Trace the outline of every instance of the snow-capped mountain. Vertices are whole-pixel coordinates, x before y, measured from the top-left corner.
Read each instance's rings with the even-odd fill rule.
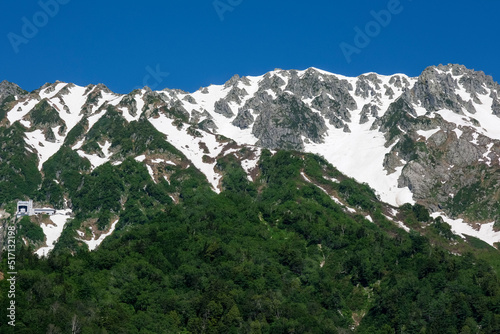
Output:
[[[456,219],[461,218],[469,222],[491,223],[500,217],[497,183],[500,158],[500,86],[490,77],[460,65],[442,65],[425,69],[419,77],[409,77],[403,74],[381,75],[370,73],[354,77],[347,77],[312,68],[302,71],[278,69],[260,76],[240,77],[236,75],[223,85],[211,85],[192,93],[169,89],[153,91],[146,87],[125,95],[115,94],[102,84],[82,87],[70,83],[56,82],[29,93],[6,81],[0,84],[0,126],[7,129],[18,126],[23,135],[27,154],[35,154],[38,169],[46,176],[44,164],[58,153],[70,149],[89,163],[88,172],[108,161],[117,166],[130,156],[145,164],[155,182],[169,178],[168,166],[194,166],[206,176],[214,191],[220,192],[222,175],[217,165],[217,158],[233,154],[238,159],[252,181],[262,149],[290,149],[313,153],[322,156],[342,173],[372,187],[381,200],[395,207],[417,202]],[[176,148],[172,150],[157,143],[159,139],[148,132],[151,126],[165,136],[161,139]],[[58,171],[54,182],[61,182]]]

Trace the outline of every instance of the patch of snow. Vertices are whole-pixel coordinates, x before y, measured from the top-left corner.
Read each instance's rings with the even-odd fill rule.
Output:
[[[352,122],[348,124],[352,133],[344,133],[341,129],[337,129],[328,123],[328,134],[324,139],[324,143],[305,143],[305,151],[321,155],[323,156],[342,173],[352,177],[362,184],[364,182],[370,185],[380,197],[381,200],[392,205],[399,206],[407,203],[414,204],[413,195],[408,187],[398,188],[398,179],[403,168],[403,166],[397,168],[395,173],[389,174],[384,170],[383,163],[385,155],[390,151],[392,147],[385,147],[386,141],[382,132],[374,131],[370,130],[371,125],[369,122],[364,124],[358,124],[358,122]],[[353,111],[353,119],[357,119],[356,115]],[[363,105],[360,100],[357,105]]]
[[[259,159],[260,159],[261,152],[261,148],[257,148],[255,152],[254,151],[255,156],[254,159],[245,159],[241,161],[241,165],[243,169],[244,169],[247,175],[247,178],[251,181],[253,181],[250,175],[251,171],[255,169],[257,167]]]
[[[85,89],[84,87],[76,86],[69,89],[70,93],[66,95],[61,95],[58,97],[52,97],[49,102],[52,106],[59,110],[59,115],[65,123],[67,128],[66,133],[67,133],[83,118],[83,114],[81,114],[81,109],[83,105],[86,101],[86,96],[83,96]],[[64,106],[67,106],[68,111],[64,111]]]
[[[146,158],[146,156],[144,155],[140,155],[136,157],[133,159],[139,162],[143,162]]]
[[[89,241],[89,240],[80,240],[87,244],[90,251],[94,250],[103,242],[106,237],[112,234],[116,227],[117,222],[118,224],[119,219],[118,219],[113,222],[109,231],[109,232],[100,235],[99,239],[95,239],[95,235],[93,232],[93,239]]]
[[[73,150],[77,150],[81,148],[81,147],[84,143],[85,142],[85,138],[83,139],[82,139],[75,144],[72,148]]]
[[[399,212],[397,212],[399,211],[393,208],[390,208],[390,211],[392,212],[390,212],[392,216],[396,217]]]
[[[463,132],[463,131],[457,128],[453,129],[453,130],[456,134],[458,139],[459,138],[460,138]]]
[[[320,186],[315,184],[302,172],[301,171],[301,176],[308,182],[314,185],[324,192],[326,194],[337,204],[345,208],[345,210],[351,213],[355,213],[358,212],[354,209],[347,206],[334,196],[330,195],[326,190]]]
[[[401,228],[407,232],[409,233],[410,232],[410,228],[408,227],[400,221],[397,221],[396,224]]]
[[[416,131],[419,136],[423,136],[425,139],[426,140],[436,133],[440,131],[442,129],[438,128],[437,129],[425,130],[418,130]]]
[[[154,177],[154,173],[152,167],[146,164],[146,169],[147,167],[148,173],[149,173],[151,177],[154,182],[154,183],[158,183],[157,182]]]
[[[215,168],[216,162],[207,163],[203,161],[203,157],[205,154],[199,149],[200,143],[204,143],[208,147],[213,148],[208,156],[215,159],[222,151],[226,143],[219,143],[216,139],[215,135],[199,130],[201,137],[194,137],[187,133],[185,127],[179,129],[173,124],[173,120],[168,118],[163,113],[157,118],[150,118],[149,120],[154,127],[159,131],[168,136],[167,140],[178,149],[206,176],[208,181],[212,186],[213,190],[218,193],[220,192],[219,183],[222,177],[219,173],[215,172]]]
[[[493,246],[494,246],[494,243],[500,242],[500,233],[493,230],[494,222],[486,224],[482,224],[479,230],[474,229],[473,227],[463,221],[463,219],[452,219],[448,217],[442,212],[435,212],[430,215],[434,218],[441,217],[443,221],[450,225],[452,232],[464,238],[464,234],[472,236],[477,238]]]
[[[40,257],[47,256],[50,251],[54,248],[55,244],[59,238],[67,222],[71,218],[67,214],[72,212],[69,208],[65,210],[57,210],[55,215],[50,216],[50,220],[56,225],[47,225],[43,223],[41,225],[42,230],[46,237],[46,242],[47,246],[39,248],[35,253],[39,255]]]
[[[105,157],[101,157],[96,154],[88,154],[81,150],[77,150],[77,153],[83,158],[85,158],[89,160],[92,166],[92,170],[99,166],[104,164],[109,161],[112,154],[109,150],[111,143],[107,141],[106,141],[104,145],[98,144],[100,147]]]
[[[487,146],[487,151],[483,154],[483,158],[486,159],[486,164],[489,166],[491,166],[491,159],[488,155],[491,153],[491,149],[494,145],[494,143],[489,143]]]
[[[471,141],[470,142],[475,145],[478,145],[478,141],[477,141],[479,134],[476,132],[475,132],[471,135],[473,136],[473,140]]]
[[[58,135],[59,127],[55,127],[51,129],[54,134],[55,138],[55,142],[50,142],[45,139],[45,136],[42,130],[36,130],[32,132],[25,132],[25,142],[37,151],[39,162],[38,166],[39,170],[41,170],[43,163],[48,160],[51,156],[57,152],[62,145],[64,141],[64,137]]]
[[[43,99],[47,99],[51,97],[56,95],[63,87],[67,85],[68,84],[64,83],[60,82],[60,83],[53,84],[48,87],[45,89],[40,91],[39,94],[40,98]],[[55,90],[51,91],[49,91],[53,88]]]
[[[7,114],[7,118],[12,125],[15,121],[19,121],[31,111],[40,101],[36,99],[32,99],[27,102],[22,101],[16,104]],[[21,108],[21,111],[18,111],[19,108]]]

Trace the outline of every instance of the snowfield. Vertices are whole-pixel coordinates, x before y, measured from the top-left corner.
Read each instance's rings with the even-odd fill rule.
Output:
[[[500,233],[493,230],[494,222],[489,223],[480,225],[479,231],[463,221],[463,219],[452,219],[448,217],[442,212],[436,212],[431,214],[431,217],[435,218],[440,217],[448,224],[451,226],[452,232],[464,238],[464,235],[469,235],[477,238],[489,244],[494,247],[494,243],[500,242]]]
[[[40,257],[47,256],[54,247],[56,243],[63,231],[64,227],[70,218],[71,210],[67,209],[65,210],[57,210],[55,215],[50,216],[50,220],[52,221],[54,225],[41,224],[42,229],[46,237],[46,244],[47,246],[39,248],[35,253],[39,255]]]

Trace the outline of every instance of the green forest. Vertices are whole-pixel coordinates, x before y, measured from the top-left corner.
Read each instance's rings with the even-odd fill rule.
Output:
[[[40,258],[20,240],[20,236],[39,238],[37,230],[26,221],[19,225],[17,258],[16,327],[9,326],[4,318],[0,323],[0,333],[79,333],[83,334],[116,333],[318,333],[438,333],[443,334],[500,333],[500,283],[497,271],[498,250],[482,245],[475,248],[458,239],[440,219],[434,221],[423,206],[407,204],[400,209],[412,231],[407,233],[383,215],[383,206],[369,187],[344,176],[319,156],[287,151],[274,153],[264,150],[258,165],[260,173],[256,182],[250,182],[240,164],[231,154],[219,160],[216,167],[224,174],[221,194],[213,192],[202,174],[192,167],[172,169],[171,182],[154,183],[143,165],[129,158],[116,167],[108,163],[82,175],[89,167],[75,154],[62,150],[44,165],[46,175],[56,175],[62,183],[46,182],[38,193],[21,182],[19,188],[10,191],[32,194],[60,206],[63,191],[72,196],[75,217],[66,227],[57,246],[48,258]],[[75,239],[77,229],[84,220],[93,217],[99,219],[101,229],[108,225],[112,215],[120,216],[117,230],[92,252]],[[358,211],[351,214],[314,184],[305,181],[301,173]],[[8,281],[1,280],[0,308],[8,308]],[[464,244],[461,255],[453,255],[446,245],[452,241]],[[175,204],[167,194],[179,193],[179,203]],[[425,223],[426,234],[416,232]],[[1,271],[6,272],[7,263],[4,257]],[[28,171],[34,180],[40,176]],[[365,219],[368,213],[374,222]]]

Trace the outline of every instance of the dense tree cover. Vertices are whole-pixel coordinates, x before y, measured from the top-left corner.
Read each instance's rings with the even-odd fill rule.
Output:
[[[37,166],[37,155],[26,150],[26,144],[24,140],[24,130],[20,124],[17,122],[7,128],[0,126],[0,203],[4,203],[27,196],[34,196],[41,181],[41,176]]]
[[[47,259],[40,259],[24,247],[18,252],[17,321],[15,330],[2,322],[1,333],[71,333],[75,327],[78,333],[452,333],[500,333],[500,283],[496,274],[487,263],[469,254],[455,257],[443,249],[431,245],[427,238],[414,232],[409,234],[395,227],[385,219],[371,189],[341,176],[319,157],[282,151],[272,155],[264,150],[259,166],[261,174],[259,183],[250,183],[238,163],[230,156],[218,161],[217,168],[224,173],[223,190],[219,195],[212,192],[201,174],[192,168],[174,171],[170,183],[153,183],[144,167],[130,158],[119,166],[102,165],[86,177],[74,203],[81,212],[66,228],[57,250]],[[92,207],[97,199],[103,202],[99,211],[103,215],[112,212],[120,216],[119,229],[94,252],[69,242],[75,238],[72,234],[87,207]],[[367,221],[362,214],[348,214],[319,188],[301,178],[302,171],[324,187],[345,195],[350,205],[371,213],[374,223]],[[122,195],[119,199],[105,190],[88,193],[99,182],[109,182],[105,185]],[[406,214],[420,220],[427,218],[420,207],[409,206]],[[175,206],[166,194],[173,190],[178,191],[181,202]],[[0,308],[5,309],[7,301],[5,294],[0,294]],[[0,284],[2,291],[8,288],[4,279]],[[339,183],[331,182],[330,177],[339,177]]]
[[[29,216],[25,216],[18,222],[18,237],[25,237],[31,241],[36,243],[37,242],[44,242],[45,236],[41,227],[31,221]]]

